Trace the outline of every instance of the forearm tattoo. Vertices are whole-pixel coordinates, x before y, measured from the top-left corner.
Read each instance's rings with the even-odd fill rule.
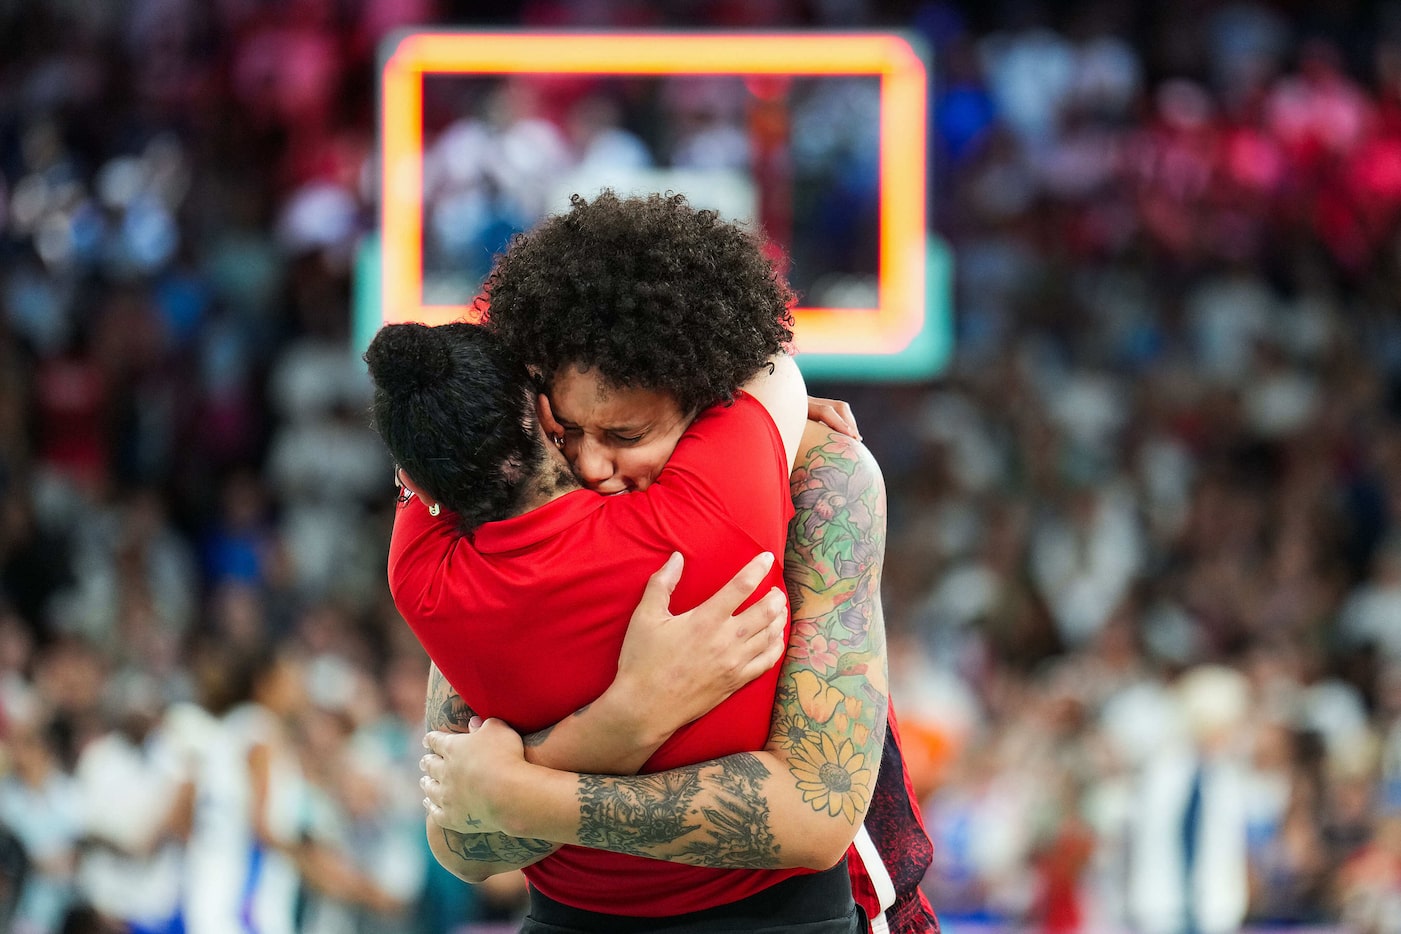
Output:
[[[555,723],[522,737],[524,745],[528,747],[538,747],[546,741],[558,724]],[[584,714],[593,705],[589,702],[574,712],[572,717],[578,717]]]
[[[776,866],[780,848],[769,825],[769,808],[761,783],[772,774],[751,754],[740,754],[725,758],[718,782],[723,794],[717,795],[714,804],[700,808],[709,825],[708,840],[690,842],[683,855],[694,858],[700,865],[748,868],[768,868]]]
[[[530,864],[555,849],[555,844],[542,840],[512,837],[498,833],[471,834],[442,829],[445,842],[450,851],[464,861],[505,865],[514,868]],[[451,686],[435,664],[430,667],[426,704],[426,725],[429,731],[467,732],[469,720],[476,714]]]
[[[581,845],[702,866],[769,868],[778,866],[779,847],[770,826],[770,808],[761,783],[772,774],[754,755],[744,753],[660,773],[627,777],[581,775],[579,781],[580,823],[578,839]]]
[[[430,731],[459,732],[467,732],[469,721],[475,714],[460,695],[447,681],[434,663],[430,668],[425,711],[426,728]]]
[[[883,624],[878,593],[885,546],[886,493],[877,465],[867,450],[846,438],[834,434],[828,441],[807,451],[792,474],[791,485],[795,508],[784,560],[793,621],[789,647],[780,679],[769,747],[786,751],[791,775],[806,802],[815,810],[856,823],[867,806],[874,785],[884,737],[887,703]]]
[[[529,748],[537,747],[543,744],[554,730],[556,725],[552,724],[533,733],[527,734],[522,737],[523,745]]]
[[[510,837],[499,833],[469,834],[443,829],[444,839],[449,850],[464,861],[508,864],[514,867],[527,865],[550,853],[556,846],[548,841]]]

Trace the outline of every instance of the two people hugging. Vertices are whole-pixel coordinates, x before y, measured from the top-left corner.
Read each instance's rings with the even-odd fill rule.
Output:
[[[424,784],[429,841],[439,862],[469,882],[520,867],[530,882],[530,909],[522,931],[932,931],[938,925],[918,886],[932,855],[903,766],[888,696],[879,589],[885,542],[885,490],[845,404],[811,399],[790,355],[792,293],[755,235],[673,195],[623,199],[606,192],[514,238],[486,281],[484,324],[387,325],[365,353],[375,388],[373,416],[402,486],[390,549],[389,578],[396,605],[431,657]]]

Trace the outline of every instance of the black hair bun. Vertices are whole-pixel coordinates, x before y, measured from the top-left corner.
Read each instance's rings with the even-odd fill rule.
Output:
[[[416,392],[440,383],[451,376],[454,368],[449,346],[450,335],[444,332],[452,326],[432,327],[417,323],[387,324],[378,332],[364,355],[372,379],[379,388],[392,394]]]

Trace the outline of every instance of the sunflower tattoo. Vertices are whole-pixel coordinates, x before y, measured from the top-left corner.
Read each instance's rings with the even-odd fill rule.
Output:
[[[850,740],[844,739],[839,745],[825,732],[812,741],[806,742],[793,751],[789,768],[796,779],[804,800],[818,810],[824,809],[833,817],[841,815],[854,824],[859,813],[864,813],[874,779],[874,770],[865,767],[866,757]]]
[[[813,734],[806,720],[802,715],[785,712],[776,717],[771,728],[771,734],[777,741],[780,747],[786,751],[791,752],[812,741]]]

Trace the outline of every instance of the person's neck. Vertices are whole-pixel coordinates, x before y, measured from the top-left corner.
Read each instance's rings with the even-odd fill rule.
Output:
[[[522,515],[549,503],[581,488],[581,484],[569,469],[567,462],[558,451],[550,450],[542,461],[534,476],[526,482],[521,494],[518,508],[514,511],[513,516]]]

